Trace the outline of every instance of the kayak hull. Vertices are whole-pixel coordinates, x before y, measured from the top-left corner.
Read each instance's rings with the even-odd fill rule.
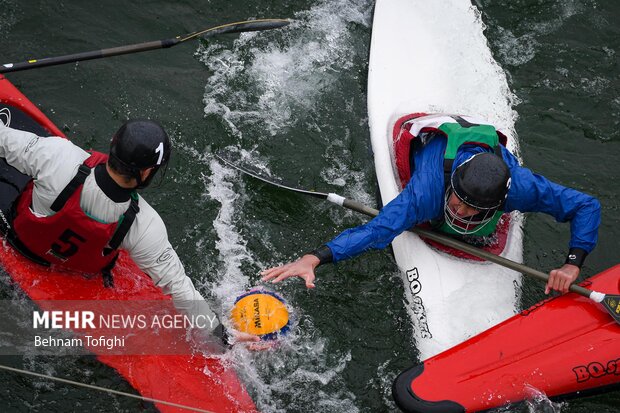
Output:
[[[517,142],[514,136],[514,115],[507,98],[508,89],[505,77],[493,59],[482,33],[482,25],[468,0],[448,0],[440,2],[427,2],[419,0],[377,0],[374,14],[368,77],[368,107],[370,132],[377,179],[383,205],[387,204],[401,192],[401,182],[396,166],[393,144],[394,124],[405,115],[415,113],[452,113],[477,116],[501,127],[508,136],[508,149],[517,152]],[[421,361],[453,346],[515,314],[520,300],[521,274],[489,263],[456,257],[453,251],[439,250],[411,232],[405,232],[393,240],[392,249],[404,283],[405,304],[413,326],[413,335]],[[522,261],[522,214],[512,213],[500,255],[517,262]],[[486,95],[474,91],[479,84],[485,84]],[[437,24],[437,16],[442,16],[442,24]],[[458,52],[458,60],[451,57]]]
[[[393,393],[398,405],[406,412],[467,412],[482,411],[531,398],[541,393],[552,399],[576,397],[620,388],[620,327],[601,305],[573,292],[543,301],[469,340],[429,359],[403,372],[394,382]],[[620,264],[589,279],[580,285],[612,295],[620,293]]]

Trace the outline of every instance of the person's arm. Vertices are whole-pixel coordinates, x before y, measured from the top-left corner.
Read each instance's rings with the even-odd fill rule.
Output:
[[[0,123],[0,157],[5,158],[9,164],[23,173],[36,179],[48,166],[57,163],[57,157],[63,146],[72,147],[75,146],[66,139],[58,137],[48,137],[42,138],[32,133],[6,127]]]
[[[571,235],[567,257],[563,266],[550,272],[550,279],[546,288],[546,294],[552,289],[564,292],[568,291],[570,284],[576,280],[586,257],[595,248],[598,238],[598,230],[601,220],[600,203],[596,198],[573,189],[557,184],[538,174],[509,162],[511,167],[512,183],[506,204],[506,211],[518,210],[522,212],[541,212],[551,215],[559,222],[570,222]]]
[[[150,276],[163,293],[172,297],[175,307],[189,315],[203,315],[210,320],[209,331],[216,331],[221,323],[187,275],[179,258],[168,239],[166,228],[160,216],[140,197],[140,211],[121,246],[128,251],[131,257],[141,270]]]
[[[35,180],[35,193],[33,197],[33,210],[37,213],[45,215],[53,214],[49,207],[59,193],[75,174],[79,166],[89,155],[83,150],[66,139],[59,137],[39,137],[35,134],[3,126],[0,121],[0,157],[5,158],[8,164]]]
[[[208,323],[202,331],[214,337],[221,343],[228,344],[237,341],[260,341],[258,337],[249,335],[234,331],[227,331],[216,314],[210,307],[203,297],[196,289],[192,281],[186,274],[182,263],[168,239],[166,228],[161,217],[140,197],[140,212],[120,247],[126,249],[138,267],[152,278],[156,286],[160,287],[164,294],[171,295],[175,308],[190,316],[204,316]],[[203,339],[209,339],[202,333]]]
[[[441,165],[442,157],[437,155],[445,145],[438,141],[435,145],[429,144],[416,159],[416,170],[408,184],[403,191],[380,211],[379,215],[366,224],[346,230],[326,244],[304,255],[296,261],[281,266],[268,269],[261,273],[263,281],[279,282],[290,277],[297,276],[305,280],[306,287],[313,288],[314,284],[316,266],[331,262],[336,262],[354,257],[370,249],[382,249],[389,245],[397,235],[417,224],[437,217],[441,212],[443,204],[443,170]]]
[[[445,150],[446,143],[445,139],[434,138],[423,149],[415,153],[415,170],[406,186],[400,194],[382,208],[378,216],[366,224],[346,230],[326,244],[332,254],[332,261],[336,262],[354,257],[370,249],[382,249],[388,246],[396,236],[417,224],[437,218],[442,212],[444,198],[443,154]],[[327,252],[323,251],[324,257],[321,262],[328,261]],[[316,250],[321,258],[321,248]]]
[[[261,273],[263,281],[279,282],[294,276],[298,276],[304,280],[307,288],[314,288],[315,272],[316,267],[322,264],[339,261],[351,258],[371,249],[378,249],[385,248],[399,234],[417,223],[417,213],[415,205],[417,199],[412,185],[408,185],[399,195],[382,209],[377,217],[365,224],[346,230],[326,244],[304,255],[295,261],[284,265],[267,269]]]
[[[419,174],[416,179],[412,179],[402,192],[382,209],[377,217],[365,224],[354,228],[347,229],[326,244],[332,254],[332,261],[337,262],[357,256],[371,249],[382,249],[388,246],[395,237],[418,223],[431,219],[437,215],[437,211],[441,210],[441,196],[431,196],[441,184],[436,184],[427,179],[420,179]]]

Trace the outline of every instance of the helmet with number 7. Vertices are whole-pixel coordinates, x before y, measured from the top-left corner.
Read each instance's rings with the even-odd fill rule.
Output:
[[[171,143],[168,136],[160,124],[152,120],[134,119],[125,122],[112,137],[110,148],[110,165],[114,170],[127,177],[136,179],[138,189],[148,186],[159,169],[163,167],[162,180],[171,154]],[[153,168],[146,179],[142,179],[142,171],[149,168]]]

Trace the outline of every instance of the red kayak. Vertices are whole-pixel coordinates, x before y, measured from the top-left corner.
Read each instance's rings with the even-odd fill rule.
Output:
[[[233,368],[220,358],[210,357],[194,352],[185,339],[184,333],[179,332],[174,341],[174,352],[145,355],[114,355],[104,349],[100,351],[93,347],[87,349],[97,355],[100,361],[113,368],[143,396],[181,405],[213,412],[256,412],[256,408]],[[69,274],[40,266],[29,261],[17,253],[10,247],[0,245],[0,264],[23,291],[43,309],[54,309],[54,301],[61,300],[121,300],[160,300],[162,307],[171,307],[171,298],[163,295],[148,276],[138,269],[126,254],[121,254],[114,272],[114,288],[105,288],[100,277],[87,278],[76,274]],[[28,130],[41,136],[64,136],[60,130],[17,89],[0,74],[0,120],[17,129]],[[2,158],[0,165],[0,195],[3,210],[17,195],[17,187],[24,185],[29,179],[8,166]],[[183,412],[187,410],[155,402],[156,407],[163,412]],[[67,301],[63,301],[62,308],[66,309]],[[148,329],[143,334],[153,334]]]
[[[574,293],[568,293],[542,302],[469,340],[427,360],[401,373],[394,382],[393,394],[398,406],[405,412],[442,412],[449,413],[483,411],[531,398],[541,391],[552,400],[583,396],[620,388],[620,326],[602,306]],[[620,294],[620,264],[587,280],[582,286],[608,294]]]

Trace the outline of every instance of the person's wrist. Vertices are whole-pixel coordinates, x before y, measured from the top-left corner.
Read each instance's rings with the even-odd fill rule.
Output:
[[[315,267],[324,264],[333,262],[333,255],[331,250],[327,245],[322,245],[322,246],[314,250],[307,253],[306,255],[311,255],[318,259],[318,264],[315,265]]]
[[[315,268],[320,265],[320,259],[316,256],[312,254],[308,253],[302,257],[302,259],[310,264],[314,268]]]
[[[574,265],[580,269],[582,267],[586,257],[588,254],[586,251],[580,248],[570,248],[566,258],[565,263],[566,264]]]

